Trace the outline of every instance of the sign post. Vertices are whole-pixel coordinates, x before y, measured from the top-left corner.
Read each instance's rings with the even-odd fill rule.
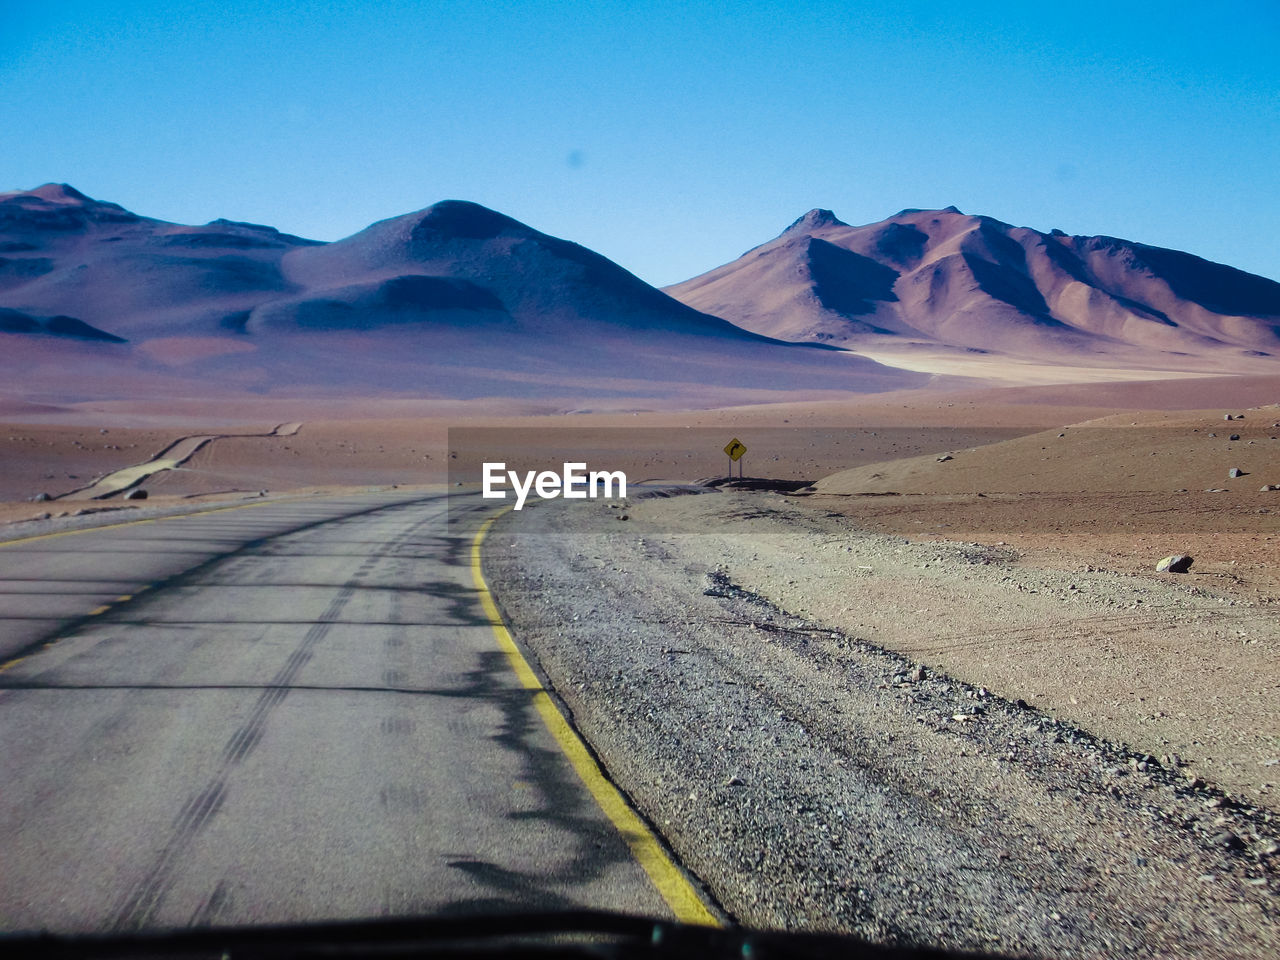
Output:
[[[739,466],[739,479],[742,479],[742,459],[747,450],[746,446],[737,438],[735,437],[724,447],[724,451],[731,461],[729,475],[729,479],[732,479],[733,462],[738,462]]]

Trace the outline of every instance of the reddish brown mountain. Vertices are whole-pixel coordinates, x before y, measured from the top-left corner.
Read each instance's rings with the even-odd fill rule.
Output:
[[[791,341],[813,341],[868,348],[921,343],[996,352],[1054,362],[1120,361],[1170,368],[1259,369],[1280,354],[1280,283],[1185,253],[1108,237],[1069,236],[1056,230],[1047,234],[949,208],[941,210],[906,210],[882,222],[857,227],[842,223],[828,210],[812,210],[777,237],[728,264],[666,290],[683,302],[756,332]]]
[[[449,201],[378,223],[338,243],[317,243],[262,226],[219,220],[203,226],[186,226],[142,217],[61,184],[0,196],[0,365],[11,393],[45,398],[117,396],[143,390],[200,395],[216,392],[369,395],[639,398],[728,402],[770,398],[791,390],[862,392],[914,385],[925,378],[827,347],[796,346],[755,334],[681,304],[598,254],[473,203]]]

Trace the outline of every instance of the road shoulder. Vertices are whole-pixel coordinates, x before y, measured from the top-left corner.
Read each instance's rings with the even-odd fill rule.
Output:
[[[532,650],[613,776],[665,835],[675,851],[740,921],[757,926],[845,930],[878,940],[1065,956],[1089,953],[1264,955],[1279,947],[1271,813],[1232,800],[1077,726],[931,668],[914,680],[912,661],[864,637],[783,607],[746,583],[737,563],[709,559],[727,547],[715,537],[674,535],[669,519],[640,503],[626,525],[590,523],[577,533],[563,504],[540,508],[496,530],[486,571],[514,632]],[[734,538],[732,548],[759,567],[767,536]],[[747,522],[760,522],[761,500],[739,502]],[[727,494],[662,502],[719,501],[716,511],[734,502]]]

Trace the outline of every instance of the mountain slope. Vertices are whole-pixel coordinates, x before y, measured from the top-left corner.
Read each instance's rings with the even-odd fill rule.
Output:
[[[59,184],[0,198],[0,342],[25,343],[6,352],[12,386],[53,397],[63,380],[82,396],[109,365],[114,392],[125,370],[141,390],[151,381],[170,391],[177,374],[197,392],[332,394],[392,393],[417,396],[650,397],[665,402],[696,393],[728,402],[771,397],[790,390],[859,392],[915,385],[927,379],[837,349],[780,343],[691,308],[644,283],[605,257],[473,203],[449,201],[379,223],[334,244],[306,240],[262,226],[219,220],[200,227],[147,219]],[[55,323],[63,333],[79,329],[80,349],[64,351],[65,370],[49,359]],[[91,335],[105,340],[96,353],[85,347]]]
[[[843,223],[827,210],[812,210],[777,237],[719,268],[666,289],[693,308],[720,315],[750,330],[786,340],[828,342],[859,348],[929,344],[1002,353],[1052,362],[1113,361],[1154,363],[1168,367],[1260,369],[1260,362],[1280,357],[1280,284],[1184,253],[1107,237],[1086,237],[1014,227],[988,217],[968,216],[952,207],[941,210],[906,210],[882,222],[856,227]]]

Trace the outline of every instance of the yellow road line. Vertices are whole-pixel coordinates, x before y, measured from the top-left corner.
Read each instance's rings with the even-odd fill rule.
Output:
[[[304,499],[308,497],[282,497],[271,500],[260,500],[246,504],[235,504],[158,517],[124,521],[115,523],[84,527],[56,532],[0,541],[0,548],[20,544],[86,533],[113,529],[205,515],[221,512],[259,507]]]
[[[152,523],[162,520],[201,515],[229,510],[263,506],[269,503],[281,503],[286,497],[271,501],[265,500],[248,504],[235,504],[166,517],[150,518],[76,529],[0,542],[0,548],[11,545],[98,531]],[[121,595],[114,603],[128,602],[138,593],[148,590],[151,585],[145,584],[135,588],[134,595]],[[0,664],[0,673],[26,660],[29,655],[24,655]],[[97,616],[105,613],[111,609],[112,603],[97,607],[89,612],[88,616]],[[51,646],[56,640],[46,644],[45,647]],[[290,499],[306,499],[304,498],[286,498]]]
[[[161,517],[149,518],[75,529],[5,541],[0,541],[0,548],[12,545],[60,537],[158,522],[163,520],[180,519],[233,510],[237,510],[309,499],[313,499],[306,496],[294,496],[259,501],[246,504],[234,504]],[[135,588],[134,593],[122,595],[110,604],[100,606],[90,611],[88,616],[99,616],[109,611],[114,604],[126,602],[134,598],[138,594],[151,588],[152,584],[144,584]],[[0,664],[0,673],[27,659],[28,655],[24,655]],[[52,646],[60,637],[43,645],[47,647]]]
[[[324,499],[324,495],[304,495],[282,496],[271,499],[264,499],[245,504],[233,504],[151,518],[124,521],[116,523],[92,526],[7,540],[0,540],[0,549],[12,545],[85,533],[165,521],[183,519],[223,512],[317,499]]]
[[[56,538],[98,530],[105,530],[156,522],[157,518],[149,518],[147,519],[135,520],[74,529],[13,539],[11,540],[0,541],[0,548],[20,544]]]
[[[534,704],[544,723],[591,794],[626,842],[631,852],[680,922],[712,926],[720,925],[684,875],[669,858],[657,839],[604,774],[586,746],[560,712],[515,643],[488,588],[481,569],[481,545],[500,513],[482,523],[472,545],[471,564],[474,583],[479,593],[482,607],[498,643],[523,687],[534,692]]]

